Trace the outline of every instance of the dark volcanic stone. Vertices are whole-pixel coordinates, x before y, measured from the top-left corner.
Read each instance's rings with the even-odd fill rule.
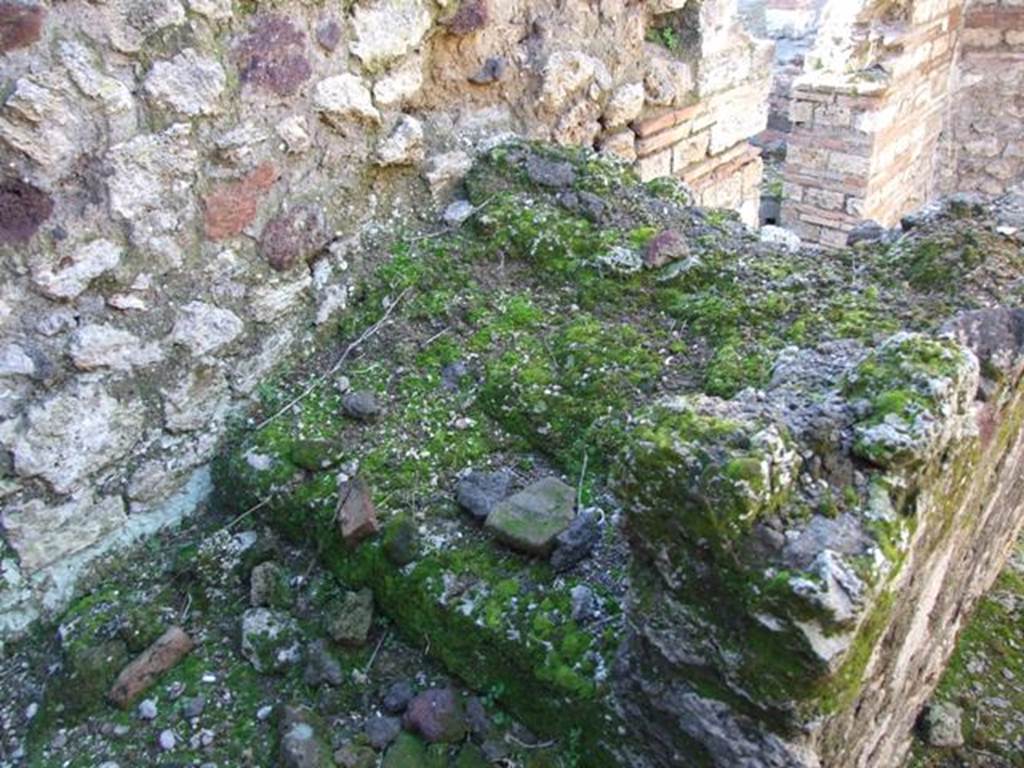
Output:
[[[358,391],[348,393],[342,397],[342,409],[344,414],[349,417],[361,421],[371,421],[377,418],[382,412],[381,405],[373,393],[368,391]]]
[[[471,472],[458,483],[456,494],[459,505],[467,511],[476,519],[482,523],[488,516],[495,506],[508,495],[513,480],[511,473],[505,470],[501,470],[494,472]]]
[[[185,718],[190,719],[196,718],[202,715],[206,705],[206,701],[203,696],[199,695],[194,697],[183,700],[182,707],[182,713]]]
[[[280,214],[267,224],[262,234],[260,248],[262,255],[275,270],[287,271],[297,264],[308,260],[314,256],[326,245],[328,236],[325,216],[321,208],[314,205],[299,205]]]
[[[0,244],[14,244],[28,242],[53,212],[53,201],[45,192],[16,178],[0,179]]]
[[[377,715],[369,718],[366,722],[364,730],[371,746],[378,750],[383,750],[397,738],[402,729],[401,718]]]
[[[526,166],[527,175],[530,181],[540,186],[559,189],[571,186],[576,181],[576,170],[570,162],[548,160],[537,155],[532,155],[527,159]]]
[[[491,722],[481,698],[473,696],[466,701],[466,716],[468,725],[471,733],[475,736],[481,739],[485,738],[491,729]]]
[[[429,742],[441,742],[452,743],[460,741],[465,737],[467,730],[464,708],[457,694],[451,688],[428,690],[418,695],[410,703],[403,718],[406,729],[419,734]]]
[[[334,19],[323,20],[318,26],[316,33],[317,41],[321,47],[329,51],[334,51],[337,47],[341,40],[342,28],[340,24]]]
[[[489,14],[486,0],[463,0],[458,10],[447,22],[448,31],[457,35],[467,35],[482,29],[489,22]]]
[[[567,529],[556,537],[556,546],[551,558],[552,567],[557,571],[567,570],[588,556],[600,539],[600,530],[597,516],[593,511],[585,510],[576,517]]]
[[[412,685],[407,681],[400,681],[392,684],[385,693],[382,703],[382,710],[386,713],[394,715],[403,713],[416,694]]]
[[[303,677],[305,684],[315,687],[324,684],[335,686],[340,686],[344,680],[342,668],[338,661],[330,652],[323,641],[318,639],[312,642],[307,648],[306,661]]]
[[[12,2],[0,2],[0,54],[31,45],[40,39],[46,11],[42,7],[26,5]]]
[[[597,195],[586,191],[577,192],[571,191],[566,191],[558,194],[556,200],[561,206],[574,213],[584,216],[594,222],[600,222],[606,211],[607,206],[604,200]]]
[[[312,71],[305,49],[306,36],[285,17],[267,13],[256,18],[251,32],[238,43],[233,52],[233,59],[240,72],[242,83],[250,83],[280,96],[293,95],[305,81],[310,78]]]

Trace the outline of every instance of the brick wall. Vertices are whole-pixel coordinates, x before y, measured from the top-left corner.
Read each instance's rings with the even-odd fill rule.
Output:
[[[871,219],[890,227],[902,216],[944,193],[966,190],[996,196],[1024,177],[1024,4],[1021,0],[917,0],[898,18],[861,17],[847,32],[866,57],[847,72],[817,71],[813,59],[791,93],[789,153],[784,171],[785,193],[782,222],[808,241],[837,246],[845,244],[846,234],[859,220]]]
[[[753,38],[735,25],[711,39],[704,40],[702,54],[696,68],[696,87],[687,105],[652,113],[631,125],[636,137],[637,167],[642,178],[647,179],[670,175],[683,179],[692,189],[700,206],[736,209],[747,224],[757,225],[760,200],[760,186],[763,168],[759,150],[748,144],[748,139],[762,131],[767,123],[773,52],[772,44]]]
[[[939,146],[949,105],[956,50],[962,24],[962,0],[929,0],[916,2],[907,17],[897,20],[866,19],[854,30],[872,56],[852,73],[807,71],[795,84],[790,113],[793,132],[789,138],[790,149],[784,173],[785,193],[782,222],[807,240],[835,246],[844,245],[847,233],[859,220],[872,219],[891,227],[904,214],[931,200],[937,193]]]
[[[1024,179],[1024,4],[1019,0],[976,0],[966,11],[954,100],[949,122],[946,172],[941,180],[944,191],[971,191],[989,195],[999,195],[1016,181]]]

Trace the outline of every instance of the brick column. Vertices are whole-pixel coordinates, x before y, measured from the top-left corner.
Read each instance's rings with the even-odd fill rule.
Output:
[[[806,72],[795,84],[791,109],[792,132],[784,175],[783,223],[808,241],[841,247],[848,232],[859,220],[872,219],[891,227],[903,216],[937,195],[937,157],[950,96],[956,45],[960,31],[963,0],[926,0],[917,3],[903,24],[861,33],[863,39],[881,47],[874,66],[862,66],[853,74],[814,71],[812,59]]]

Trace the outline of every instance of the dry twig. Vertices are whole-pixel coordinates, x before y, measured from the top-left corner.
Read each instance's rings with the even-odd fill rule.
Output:
[[[395,300],[391,302],[380,319],[366,330],[346,348],[340,357],[327,372],[317,377],[297,396],[261,422],[252,431],[257,432],[267,426],[307,397],[329,378],[338,372],[356,349],[380,330],[390,317],[394,310],[412,289],[410,285]]]

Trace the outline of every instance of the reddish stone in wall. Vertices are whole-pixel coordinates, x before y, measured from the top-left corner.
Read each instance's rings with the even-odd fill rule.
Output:
[[[0,244],[23,243],[29,241],[52,213],[54,205],[50,196],[41,190],[16,178],[0,179]]]
[[[311,259],[326,245],[328,238],[326,220],[323,210],[318,206],[306,204],[297,206],[280,214],[268,223],[263,232],[260,245],[261,254],[276,271],[287,271],[297,264]]]
[[[240,180],[222,184],[214,188],[204,200],[205,216],[205,232],[208,239],[221,240],[239,235],[255,218],[259,204],[278,177],[278,171],[270,162],[262,164]]]
[[[312,69],[306,55],[306,35],[283,16],[268,14],[257,17],[251,32],[238,43],[233,52],[233,59],[240,72],[242,83],[249,83],[281,96],[293,95],[311,75]]]
[[[466,35],[482,29],[488,23],[489,15],[486,0],[463,0],[457,12],[447,21],[447,27],[450,32],[457,35]]]
[[[31,45],[40,39],[45,15],[45,10],[41,7],[18,4],[11,2],[0,2],[0,54]]]
[[[340,499],[336,511],[336,520],[345,545],[353,546],[376,533],[379,527],[370,489],[362,478],[358,477],[339,488]]]

